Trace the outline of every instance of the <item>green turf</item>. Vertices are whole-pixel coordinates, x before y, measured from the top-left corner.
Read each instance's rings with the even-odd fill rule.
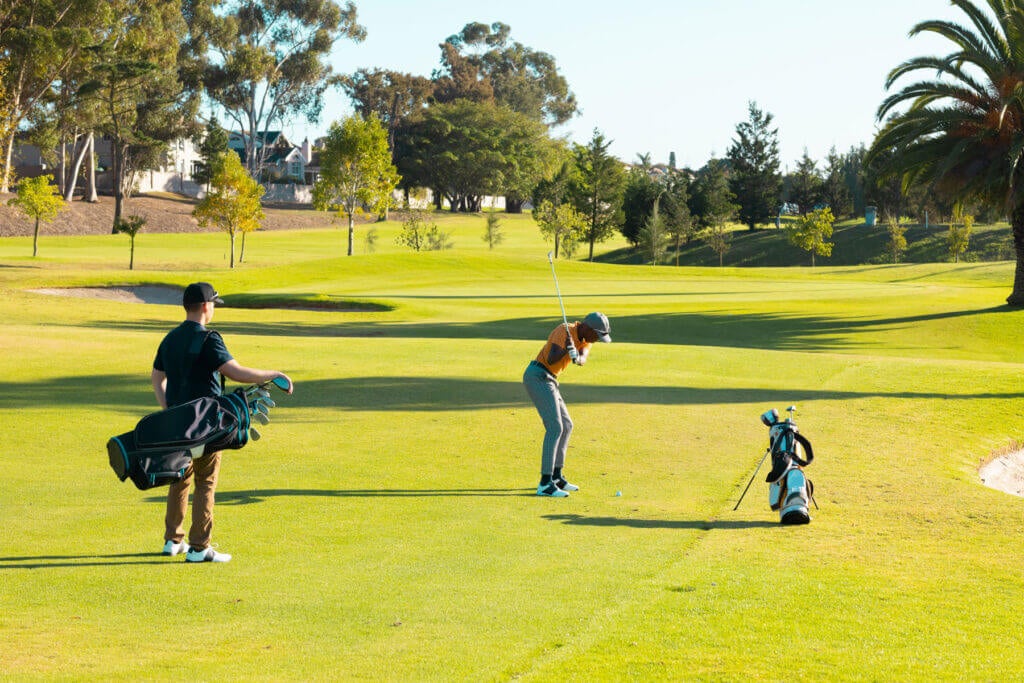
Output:
[[[812,266],[810,253],[800,249],[789,242],[785,232],[770,225],[759,226],[758,230],[750,231],[744,225],[732,224],[729,233],[729,247],[723,259],[724,266],[771,267],[799,265]],[[894,261],[889,249],[890,238],[884,223],[868,228],[861,219],[847,219],[836,223],[830,242],[833,246],[831,256],[815,256],[815,266],[843,266],[869,264],[890,264]],[[906,225],[907,248],[900,256],[899,263],[936,263],[953,262],[948,246],[948,224]],[[966,253],[958,257],[961,262],[988,262],[1012,259],[1014,254],[1011,231],[1006,222],[995,224],[974,225]],[[680,247],[678,256],[679,266],[719,266],[719,257],[703,239],[695,239]],[[604,253],[600,260],[604,262],[623,264],[650,262],[630,246]],[[677,254],[671,244],[662,262],[675,265]],[[783,227],[796,221],[796,217],[783,217]]]
[[[490,252],[482,242],[483,219],[445,219],[457,246],[448,252],[413,254],[393,244],[394,223],[375,253],[345,257],[343,230],[250,235],[245,262],[231,271],[222,258],[224,235],[141,235],[131,273],[124,237],[41,238],[39,259],[26,257],[26,239],[0,239],[0,418],[5,426],[4,476],[0,491],[0,678],[15,680],[805,680],[1011,680],[1024,676],[1024,656],[1016,638],[1024,604],[1019,546],[1024,502],[980,485],[978,463],[1024,435],[1020,421],[1023,312],[1003,307],[1014,269],[1010,263],[767,269],[674,268],[559,262],[558,273],[570,318],[598,308],[610,316],[615,343],[595,348],[587,367],[567,369],[562,388],[577,426],[566,470],[583,489],[565,501],[535,498],[541,425],[520,384],[522,370],[560,316],[544,244],[526,217],[509,220],[507,243]],[[148,370],[160,336],[181,319],[181,308],[37,295],[31,289],[72,285],[184,283],[209,279],[231,302],[293,304],[292,309],[219,308],[214,323],[243,364],[284,369],[296,380],[296,394],[279,400],[262,440],[224,458],[214,542],[235,557],[228,565],[191,566],[156,554],[162,544],[162,491],[141,492],[117,481],[106,462],[104,442],[154,408]],[[808,527],[781,528],[767,505],[763,469],[739,511],[731,511],[767,445],[760,412],[793,404],[818,457],[809,469],[821,508]],[[306,310],[302,303],[343,301],[347,310]]]

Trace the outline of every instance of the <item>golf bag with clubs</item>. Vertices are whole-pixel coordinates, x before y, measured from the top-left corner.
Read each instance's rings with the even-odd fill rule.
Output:
[[[787,525],[806,524],[810,522],[809,505],[813,500],[813,484],[806,476],[803,469],[812,462],[814,457],[811,443],[800,433],[792,417],[780,421],[777,409],[772,409],[761,414],[761,420],[769,429],[769,449],[772,459],[772,468],[765,481],[769,484],[769,502],[771,509],[779,511],[781,524]]]
[[[255,385],[215,397],[204,397],[148,415],[140,420],[132,431],[113,437],[106,442],[110,465],[121,482],[130,479],[140,491],[171,484],[183,480],[192,460],[217,451],[243,448],[253,438],[260,438],[252,426],[253,417],[266,425],[268,408],[274,406],[264,385]]]

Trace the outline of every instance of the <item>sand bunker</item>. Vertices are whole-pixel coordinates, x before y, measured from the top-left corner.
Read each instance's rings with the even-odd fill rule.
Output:
[[[979,471],[982,482],[987,486],[1017,496],[1024,497],[1024,451],[1018,451],[999,457],[984,465]]]
[[[94,287],[34,289],[29,291],[42,294],[88,298],[97,298],[129,303],[172,305],[181,305],[183,289],[165,286],[134,286],[130,287]]]

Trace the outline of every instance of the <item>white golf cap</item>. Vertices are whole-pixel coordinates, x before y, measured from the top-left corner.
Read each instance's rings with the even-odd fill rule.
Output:
[[[582,322],[595,331],[598,335],[599,341],[607,343],[611,342],[610,331],[610,324],[607,316],[599,312],[592,312],[585,317]]]

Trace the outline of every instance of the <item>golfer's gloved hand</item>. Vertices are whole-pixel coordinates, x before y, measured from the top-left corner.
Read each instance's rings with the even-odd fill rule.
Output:
[[[574,363],[578,362],[579,354],[574,345],[570,343],[567,348],[568,354]]]

